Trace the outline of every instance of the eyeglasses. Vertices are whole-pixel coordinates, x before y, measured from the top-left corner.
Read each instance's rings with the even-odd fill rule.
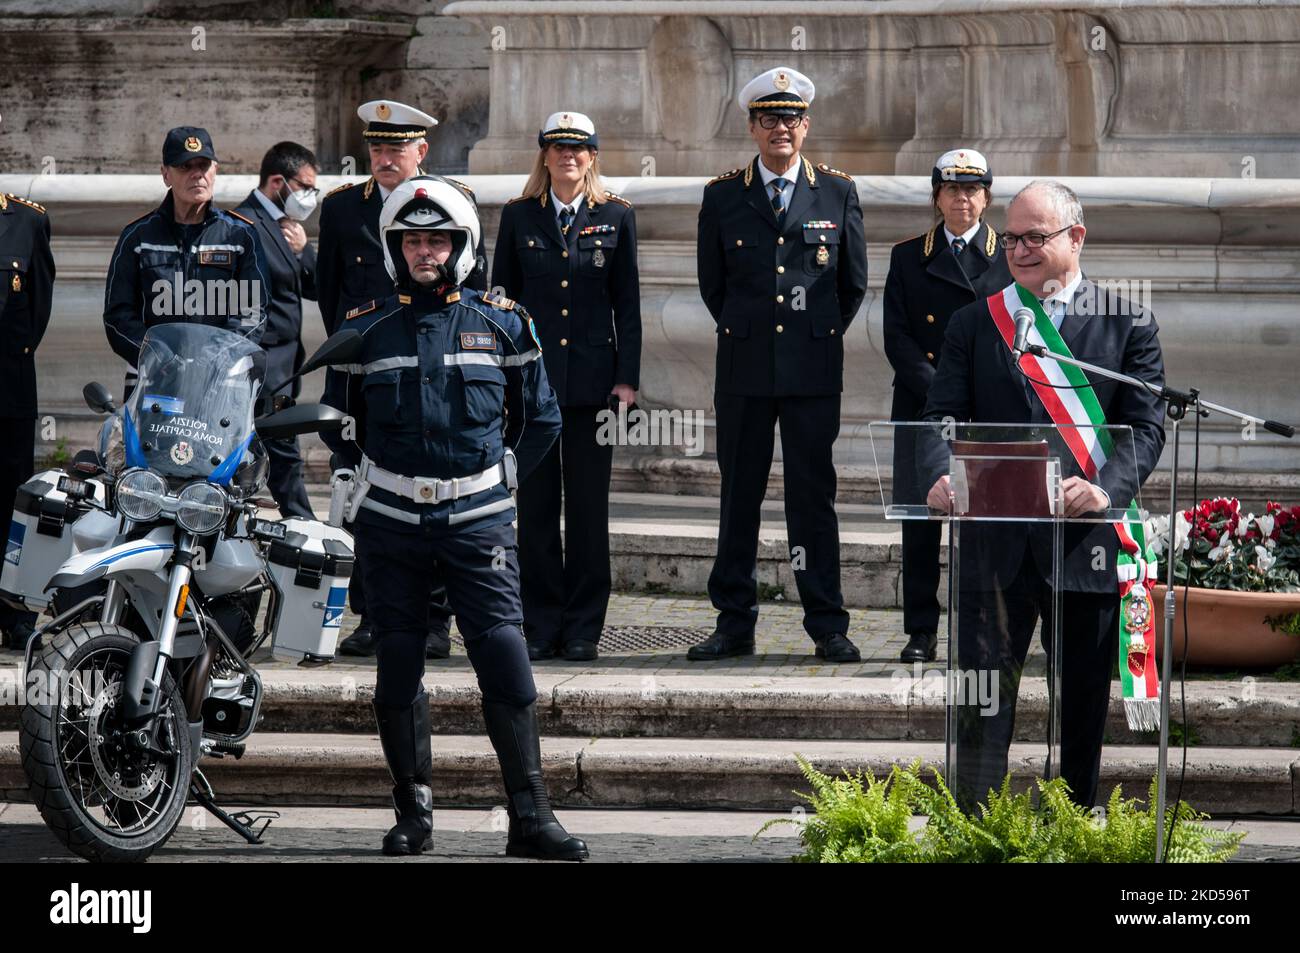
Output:
[[[768,130],[775,129],[778,124],[782,125],[788,130],[792,130],[802,123],[805,117],[801,115],[786,115],[762,114],[758,119],[759,125],[763,128]]]
[[[310,186],[303,182],[295,176],[288,176],[287,180],[295,183],[300,186],[300,191],[304,192],[306,196],[318,196],[320,191],[317,187]]]
[[[1049,234],[1045,234],[1033,232],[1022,235],[1007,233],[1002,234],[999,238],[999,242],[1002,248],[1009,250],[1015,247],[1018,242],[1023,242],[1028,248],[1041,248],[1054,237],[1070,229],[1074,225],[1068,225]]]

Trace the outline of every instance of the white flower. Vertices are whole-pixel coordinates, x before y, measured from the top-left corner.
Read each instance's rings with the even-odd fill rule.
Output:
[[[1258,570],[1262,573],[1267,573],[1277,561],[1277,557],[1271,554],[1265,547],[1256,545],[1255,550],[1257,559],[1256,563]]]
[[[1175,527],[1175,547],[1177,551],[1181,552],[1187,549],[1189,545],[1189,537],[1191,524],[1182,511],[1179,511],[1176,516]]]
[[[1207,555],[1209,560],[1213,562],[1219,561],[1230,556],[1233,548],[1231,540],[1227,534],[1221,537],[1218,545],[1211,549]]]
[[[1250,528],[1250,522],[1254,519],[1253,514],[1248,514],[1247,516],[1239,520],[1238,525],[1234,533],[1239,538],[1244,537]]]
[[[1275,517],[1271,515],[1267,515],[1257,518],[1258,527],[1262,535],[1266,538],[1270,537],[1275,527]]]
[[[1164,554],[1165,548],[1165,542],[1168,531],[1169,517],[1159,516],[1148,520],[1144,528],[1146,538],[1150,541],[1151,548],[1158,555]]]

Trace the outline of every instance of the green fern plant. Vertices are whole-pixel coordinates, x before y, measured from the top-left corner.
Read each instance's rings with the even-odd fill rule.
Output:
[[[1013,793],[1009,774],[974,815],[963,812],[938,770],[933,770],[933,785],[925,783],[919,759],[906,767],[896,765],[883,780],[861,771],[835,778],[818,771],[803,757],[795,756],[801,772],[811,787],[811,793],[796,792],[814,811],[803,823],[787,817],[767,822],[755,836],[780,823],[802,823],[800,834],[803,851],[794,860],[813,863],[1006,863],[1037,862],[1131,863],[1152,862],[1155,853],[1156,803],[1154,779],[1146,802],[1123,798],[1119,785],[1113,790],[1103,813],[1075,805],[1063,780],[1037,781],[1038,804],[1028,791]],[[1220,831],[1204,825],[1207,816],[1180,802],[1167,856],[1171,862],[1221,862],[1235,854],[1245,834]],[[925,817],[924,827],[913,829],[913,816]],[[1166,811],[1166,825],[1174,812]]]

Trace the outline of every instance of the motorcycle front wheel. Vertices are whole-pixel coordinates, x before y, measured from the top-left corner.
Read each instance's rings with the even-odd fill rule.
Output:
[[[68,849],[89,861],[142,862],[171,837],[184,812],[194,760],[182,695],[169,673],[164,677],[163,700],[146,746],[135,743],[123,724],[121,697],[127,668],[139,637],[124,627],[95,622],[73,625],[47,641],[47,647],[33,659],[25,682],[28,696],[20,718],[20,752],[32,797],[48,827]]]

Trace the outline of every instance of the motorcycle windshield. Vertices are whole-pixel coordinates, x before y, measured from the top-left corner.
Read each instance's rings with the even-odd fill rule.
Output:
[[[254,438],[255,403],[263,379],[265,359],[261,348],[235,333],[206,325],[171,323],[149,328],[141,346],[138,385],[122,410],[126,464],[130,467],[148,467],[177,484],[199,478],[227,486]]]

